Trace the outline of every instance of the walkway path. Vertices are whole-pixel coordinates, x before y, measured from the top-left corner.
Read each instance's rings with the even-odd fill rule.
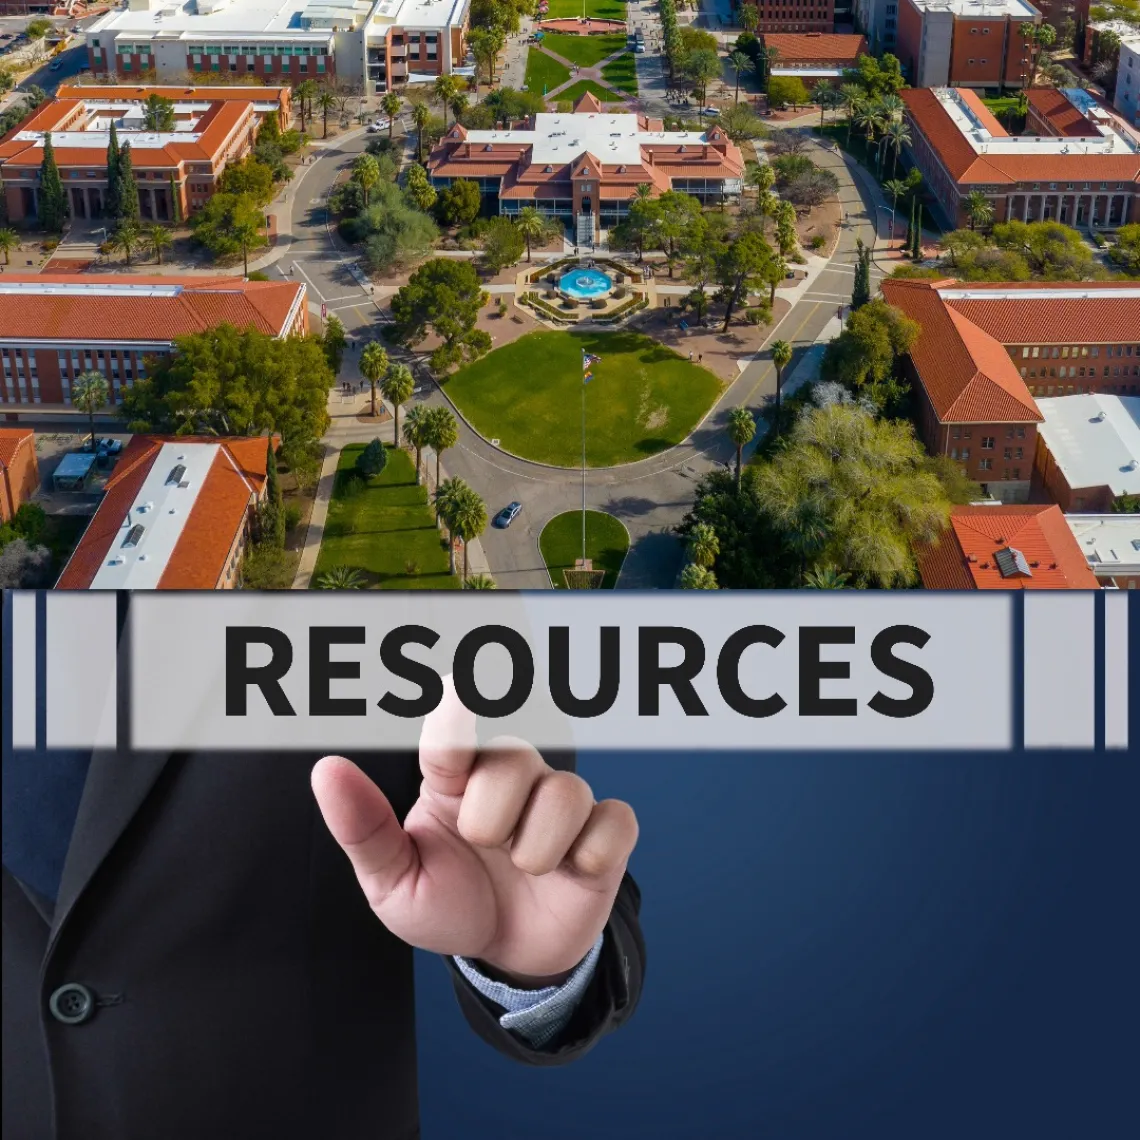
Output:
[[[617,87],[603,75],[603,68],[630,52],[628,48],[623,48],[602,59],[599,63],[591,67],[585,67],[578,65],[540,44],[533,46],[531,50],[537,50],[571,70],[571,76],[567,81],[548,91],[544,97],[548,100],[556,99],[559,94],[585,80],[590,80],[614,93],[620,101],[636,104],[638,99]]]

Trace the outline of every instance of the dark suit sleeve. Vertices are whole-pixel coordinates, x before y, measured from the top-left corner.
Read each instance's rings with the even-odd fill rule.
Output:
[[[595,973],[569,1024],[551,1044],[541,1049],[535,1049],[518,1036],[500,1026],[501,1008],[477,992],[465,979],[452,959],[445,959],[452,976],[460,1006],[470,1025],[483,1040],[511,1059],[534,1065],[561,1065],[574,1060],[589,1050],[600,1038],[624,1024],[633,1013],[641,994],[646,960],[645,947],[639,923],[640,892],[633,878],[627,872],[619,889],[604,935],[603,947]]]
[[[603,946],[594,976],[567,1026],[552,1043],[538,1050],[498,1023],[503,1009],[476,991],[466,980],[451,958],[444,959],[451,973],[461,1009],[475,1032],[504,1055],[528,1065],[561,1065],[574,1060],[589,1050],[600,1038],[624,1024],[631,1017],[641,995],[647,953],[639,922],[641,895],[635,881],[627,871],[620,886],[604,934]],[[574,771],[576,766],[574,753],[569,751],[544,752],[545,761],[558,770]]]

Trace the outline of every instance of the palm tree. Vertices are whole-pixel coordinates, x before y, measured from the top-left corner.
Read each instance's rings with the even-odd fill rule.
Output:
[[[10,265],[10,254],[12,250],[18,250],[20,247],[20,239],[18,234],[10,228],[0,229],[0,249],[4,254],[4,261],[5,265]]]
[[[469,105],[469,100],[467,95],[462,91],[457,91],[448,103],[450,107],[455,121],[459,121]]]
[[[377,414],[376,385],[387,372],[389,362],[387,352],[378,341],[372,340],[364,347],[361,353],[360,366],[361,374],[370,383],[371,399],[371,414],[374,418]]]
[[[905,109],[906,103],[896,94],[889,94],[879,98],[877,102],[884,121],[888,123],[897,119]]]
[[[400,407],[410,399],[413,393],[414,381],[410,368],[402,363],[391,363],[387,369],[380,386],[383,397],[392,405],[394,413],[394,447],[399,445],[399,429]]]
[[[694,563],[689,563],[684,568],[681,574],[680,583],[682,589],[714,590],[719,588],[715,575],[712,570]]]
[[[328,590],[353,590],[363,588],[365,581],[364,576],[358,568],[341,564],[332,567],[317,577],[315,585],[317,589]]]
[[[389,120],[388,126],[389,140],[392,142],[395,120],[402,107],[402,98],[394,91],[389,91],[382,97],[380,105]]]
[[[322,115],[322,137],[327,139],[327,122],[329,113],[337,108],[337,96],[326,88],[322,88],[315,98],[315,105]]]
[[[727,61],[734,69],[735,77],[735,90],[734,103],[738,103],[740,86],[742,76],[755,71],[755,65],[751,57],[742,51],[736,50],[729,55]]]
[[[162,264],[163,252],[172,246],[173,241],[167,228],[157,223],[149,223],[142,228],[142,235],[159,265]]]
[[[450,102],[459,91],[459,82],[452,74],[442,74],[434,82],[434,94],[441,104],[443,115],[445,133],[447,128],[447,114]]]
[[[294,89],[294,95],[298,102],[298,108],[301,120],[301,129],[303,133],[306,129],[307,117],[309,113],[309,103],[318,88],[313,79],[304,79]]]
[[[738,406],[729,413],[727,428],[727,433],[736,450],[735,479],[736,491],[740,490],[742,467],[742,449],[754,438],[756,427],[755,420],[750,410],[743,406]]]
[[[820,107],[820,128],[824,126],[826,110],[835,110],[841,103],[841,97],[839,92],[828,80],[820,80],[811,88],[811,99]]]
[[[653,194],[653,186],[649,183],[638,183],[635,188],[635,200],[645,200],[651,198]]]
[[[110,239],[111,246],[124,254],[126,266],[131,266],[133,252],[140,239],[140,229],[132,220],[120,224],[113,233]]]
[[[421,459],[423,448],[429,444],[429,411],[423,404],[416,404],[410,408],[406,414],[402,433],[405,442],[415,450],[415,477],[419,486],[421,469]]]
[[[489,520],[484,502],[472,488],[466,486],[456,502],[452,520],[452,531],[463,541],[463,583],[467,583],[469,565],[469,545],[471,540],[478,537],[486,528]]]
[[[449,572],[454,575],[456,571],[454,547],[454,521],[457,505],[468,486],[461,479],[453,477],[441,483],[437,483],[435,506],[437,519],[442,522],[447,531],[447,540],[449,555]]]
[[[992,221],[995,213],[993,205],[983,192],[979,190],[975,190],[967,194],[962,203],[963,209],[969,221],[971,232],[978,226],[986,227]]]
[[[417,133],[417,141],[416,160],[421,163],[423,159],[423,134],[430,118],[430,111],[425,103],[416,103],[413,108],[413,120]]]
[[[234,223],[230,229],[230,234],[239,245],[243,258],[243,275],[248,277],[248,252],[259,242],[261,235],[261,228],[253,218],[245,217]]]
[[[748,184],[756,188],[758,203],[762,194],[771,190],[775,180],[775,175],[771,166],[767,163],[758,163],[754,162],[748,164],[746,168],[746,179]]]
[[[354,160],[352,170],[352,179],[360,185],[364,195],[366,208],[369,203],[371,188],[377,184],[380,178],[380,172],[378,163],[375,157],[368,153],[362,153]]]
[[[897,164],[902,147],[912,143],[912,136],[905,122],[897,119],[892,121],[887,125],[886,135],[889,139],[893,149],[892,166],[892,179],[897,171]]]
[[[701,522],[696,524],[689,533],[687,546],[690,561],[699,566],[711,569],[720,550],[718,536],[710,523]]]
[[[898,198],[907,193],[909,188],[906,183],[898,179],[892,179],[883,183],[883,188],[891,197],[892,202],[889,240],[893,241],[895,226],[895,214]]]
[[[458,425],[454,415],[448,407],[438,406],[431,409],[429,413],[429,429],[428,442],[436,454],[436,485],[440,487],[440,461],[443,452],[457,444],[458,440]]]
[[[531,261],[532,242],[540,239],[545,236],[549,224],[545,216],[532,206],[526,206],[521,209],[516,217],[516,224],[526,244],[527,256],[527,263]]]
[[[82,372],[71,385],[71,403],[76,409],[89,415],[90,421],[91,445],[93,452],[95,447],[95,413],[107,404],[109,397],[109,388],[107,380],[101,372],[91,370]]]
[[[855,125],[864,130],[868,151],[874,141],[875,132],[884,122],[877,102],[873,101],[859,106],[855,112],[854,119]]]
[[[840,105],[846,111],[847,119],[847,146],[850,146],[851,130],[857,110],[865,100],[865,93],[863,88],[857,84],[843,84],[839,89]]]
[[[804,577],[804,585],[810,589],[845,589],[851,576],[837,568],[834,564],[829,563],[823,566],[808,571]]]
[[[467,588],[475,590],[493,590],[497,589],[497,585],[491,576],[483,574],[478,574],[471,577],[467,583]]]
[[[777,437],[781,432],[781,406],[783,375],[784,370],[791,359],[793,352],[791,344],[784,340],[776,340],[771,346],[771,355],[776,371],[776,400],[775,425]]]

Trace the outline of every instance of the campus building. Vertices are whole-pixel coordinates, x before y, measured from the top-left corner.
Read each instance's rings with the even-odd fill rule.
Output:
[[[1066,512],[1107,512],[1122,496],[1140,496],[1140,396],[1120,396],[1102,392],[1040,399],[1038,405],[1044,418],[1039,428],[1035,464],[1041,482],[1050,495]],[[1132,391],[1140,391],[1140,386],[1133,384]]]
[[[1106,514],[1066,514],[1066,521],[1086,559],[1089,568],[1103,587],[1121,589],[1140,589],[1140,515],[1120,513]]]
[[[32,428],[0,428],[0,523],[6,523],[13,517],[21,505],[28,500],[38,491],[40,480],[35,441],[35,434]]]
[[[771,75],[801,78],[810,87],[816,80],[827,80],[837,83],[841,81],[844,70],[855,67],[859,57],[868,53],[868,44],[865,36],[854,34],[828,34],[817,31],[799,34],[767,33],[761,36],[764,48],[775,55],[771,62]]]
[[[269,114],[287,122],[290,96],[287,88],[89,87],[62,87],[58,98],[47,101],[0,141],[0,178],[3,182],[9,219],[16,222],[34,219],[39,213],[39,186],[45,139],[49,132],[73,219],[102,218],[108,183],[107,156],[111,127],[114,123],[120,146],[129,142],[142,219],[169,222],[188,217],[212,197],[228,164],[241,160],[253,147],[259,122]],[[147,131],[143,103],[153,94],[174,102],[172,130]]]
[[[237,587],[254,511],[266,495],[267,438],[164,437],[136,435],[129,441],[106,484],[104,498],[61,574],[56,589],[231,589]]]
[[[913,140],[907,148],[947,221],[954,227],[968,224],[963,203],[971,191],[983,191],[993,207],[995,222],[1056,220],[1078,228],[1110,228],[1140,220],[1140,135],[1081,89],[1065,89],[1059,93],[1069,105],[1063,116],[1057,110],[1033,112],[1054,122],[1059,133],[1011,136],[970,89],[941,87],[932,89],[905,89],[899,94],[906,104],[905,117]],[[1033,107],[1044,106],[1044,96],[1033,93]]]
[[[7,411],[34,405],[71,406],[71,384],[83,371],[99,371],[107,380],[112,403],[119,403],[123,391],[146,374],[146,358],[169,354],[175,337],[202,332],[226,322],[240,329],[250,327],[278,338],[307,333],[306,285],[290,281],[256,282],[230,277],[24,275],[0,274],[0,396]]]
[[[834,32],[836,0],[742,0],[756,8],[758,20],[756,34],[775,32],[797,33],[802,32]]]
[[[870,45],[871,54],[878,56],[886,52],[896,53],[897,49],[899,0],[852,0],[852,10],[856,29],[866,35]]]
[[[1060,509],[1055,505],[1030,505],[980,504],[953,507],[949,527],[936,544],[915,550],[923,588],[942,590],[1020,589],[1096,589],[1100,586]]]
[[[440,189],[459,179],[477,180],[485,197],[503,214],[514,214],[527,205],[571,224],[579,242],[593,242],[599,228],[607,230],[626,216],[640,184],[649,184],[656,194],[672,189],[690,194],[709,204],[741,194],[744,160],[739,149],[715,123],[703,132],[664,131],[662,121],[636,113],[607,113],[590,92],[581,97],[571,114],[537,113],[524,122],[491,130],[469,130],[455,123],[430,155],[427,165],[433,185]]]
[[[1037,398],[1084,393],[1140,395],[1140,284],[1093,282],[960,283],[955,280],[885,279],[881,286],[884,298],[920,324],[921,331],[906,362],[918,399],[918,430],[930,453],[953,458],[994,497],[1007,502],[1025,502],[1029,495],[1040,427],[1046,417]]]
[[[1032,52],[1036,50],[1021,33],[1022,25],[1040,23],[1040,12],[1026,0],[900,0],[899,27],[896,54],[912,87],[951,86],[1001,90],[1006,87],[1022,88],[1031,69]]]
[[[451,72],[466,65],[469,0],[172,0],[131,0],[127,8],[110,12],[86,31],[91,71],[129,77],[152,72],[162,81],[179,83],[200,75],[220,74],[258,81],[317,79],[347,92],[370,93]]]

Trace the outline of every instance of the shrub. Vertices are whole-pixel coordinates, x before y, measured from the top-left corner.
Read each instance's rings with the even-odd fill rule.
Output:
[[[808,247],[814,251],[822,249],[826,243],[826,238],[821,234],[816,234],[811,239]]]
[[[766,325],[770,323],[772,319],[772,313],[771,308],[766,305],[760,305],[748,309],[745,314],[745,319],[748,324],[755,326]]]
[[[406,575],[413,576],[420,574],[420,565],[415,559],[410,559],[405,562],[404,570]]]
[[[363,479],[359,475],[351,474],[341,480],[341,484],[338,490],[340,498],[348,500],[358,497],[365,490],[365,484]]]
[[[302,516],[302,509],[296,504],[287,504],[284,509],[284,517],[286,530],[290,532],[296,529],[300,523]]]
[[[355,468],[358,473],[366,478],[370,478],[380,474],[386,467],[388,458],[386,449],[378,438],[373,438],[358,456],[355,462]]]

